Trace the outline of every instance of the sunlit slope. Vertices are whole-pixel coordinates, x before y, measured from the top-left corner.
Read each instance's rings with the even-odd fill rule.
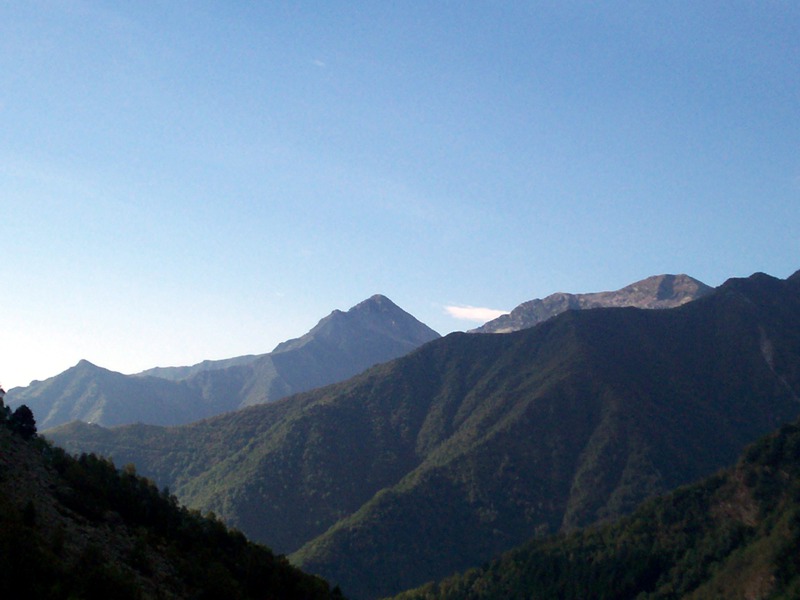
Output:
[[[614,291],[576,294],[566,293],[554,293],[542,299],[535,299],[522,303],[509,313],[496,318],[473,330],[472,333],[506,333],[532,327],[567,310],[582,310],[607,307],[629,307],[655,309],[664,309],[677,307],[709,294],[714,290],[705,284],[685,274],[665,274],[652,276]]]

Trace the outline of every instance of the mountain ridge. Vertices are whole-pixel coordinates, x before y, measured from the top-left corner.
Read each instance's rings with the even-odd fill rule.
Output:
[[[256,404],[270,402],[282,397],[348,378],[377,363],[392,359],[441,336],[383,296],[376,294],[345,312],[333,311],[304,336],[278,344],[273,352],[267,354],[204,362],[197,365],[148,372],[168,375],[160,377],[145,372],[134,375],[125,375],[97,367],[84,360],[57,376],[24,388],[14,388],[8,391],[7,402],[14,405],[27,404],[38,416],[42,430],[74,420],[93,421],[107,426],[139,422],[169,425],[185,423]],[[184,372],[189,374],[185,379],[175,379]]]
[[[535,327],[502,335],[452,334],[343,382],[173,430],[132,426],[111,430],[74,425],[51,434],[71,451],[94,451],[113,456],[120,463],[135,462],[142,473],[171,488],[188,505],[216,512],[255,539],[265,541],[303,567],[339,583],[356,599],[386,595],[488,560],[533,535],[573,529],[628,513],[646,498],[704,476],[733,461],[746,443],[799,415],[800,376],[800,287],[797,280],[755,276],[746,280],[731,279],[709,296],[670,310],[614,308],[566,312]]]
[[[709,294],[714,289],[685,274],[665,274],[652,276],[628,285],[615,291],[574,294],[570,293],[558,292],[541,299],[536,299],[524,302],[507,314],[498,317],[469,332],[472,333],[506,333],[532,327],[541,322],[568,310],[581,310],[599,308],[631,306],[636,308],[659,309],[673,308]]]
[[[265,354],[248,354],[225,359],[220,359],[214,360],[208,359],[192,365],[181,366],[155,367],[133,374],[136,376],[150,376],[177,381],[186,379],[201,372],[220,369],[247,364],[253,362]]]

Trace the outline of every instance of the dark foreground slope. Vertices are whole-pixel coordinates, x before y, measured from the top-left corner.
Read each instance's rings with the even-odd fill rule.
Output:
[[[188,426],[174,429],[131,427],[112,430],[78,425],[53,432],[53,437],[72,450],[92,450],[112,455],[118,463],[135,462],[141,471],[172,488],[189,505],[213,510],[250,535],[288,554],[300,565],[340,583],[354,598],[386,595],[479,564],[537,534],[564,531],[629,512],[643,500],[731,465],[746,444],[798,416],[800,407],[800,282],[759,275],[743,280],[731,280],[711,295],[673,310],[603,309],[565,313],[532,329],[504,335],[454,334],[341,384]]]
[[[483,600],[505,598],[552,599],[611,599],[724,598],[730,600],[800,598],[800,426],[795,423],[749,447],[735,467],[645,504],[632,515],[611,525],[586,529],[570,535],[534,540],[483,567],[399,595],[396,600]]]
[[[262,546],[249,542],[241,533],[230,531],[219,521],[179,507],[175,498],[127,469],[119,473],[111,463],[93,456],[71,457],[37,438],[25,440],[0,424],[0,563],[3,567],[0,582],[0,597],[48,599],[85,598],[89,599],[206,598],[295,598],[299,600],[340,598],[339,590],[331,591],[325,581],[303,573]]]

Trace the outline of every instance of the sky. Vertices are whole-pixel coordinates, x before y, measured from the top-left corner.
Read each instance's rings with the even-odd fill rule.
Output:
[[[800,4],[791,1],[665,2],[493,1],[304,2],[1,0],[0,16],[0,381],[7,389],[53,376],[84,359],[121,373],[271,351],[278,342],[302,335],[334,309],[346,309],[379,292],[442,334],[474,328],[498,313],[551,293],[614,290],[653,274],[686,273],[712,286],[759,271],[783,278],[800,268]]]

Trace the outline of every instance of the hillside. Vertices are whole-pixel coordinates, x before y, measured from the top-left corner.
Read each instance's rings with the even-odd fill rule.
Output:
[[[560,293],[551,294],[543,299],[536,299],[525,302],[513,309],[509,314],[503,315],[471,331],[471,333],[507,333],[532,327],[567,310],[579,310],[608,307],[631,307],[653,309],[663,309],[676,307],[709,294],[714,289],[685,274],[652,276],[615,291],[578,294]]]
[[[25,403],[39,416],[41,429],[47,429],[75,420],[110,426],[137,422],[162,425],[175,425],[194,421],[250,405],[270,402],[288,395],[346,379],[376,364],[398,357],[440,336],[432,330],[398,307],[384,296],[376,295],[346,311],[334,311],[303,336],[280,344],[269,354],[203,362],[191,367],[154,369],[135,376],[129,376],[103,369],[85,361],[52,378],[8,391],[7,402],[15,407]]]
[[[209,598],[245,599],[266,598],[325,599],[342,598],[321,579],[302,573],[266,548],[247,541],[243,534],[227,529],[219,520],[179,507],[174,496],[157,489],[153,483],[136,475],[131,466],[119,471],[111,463],[88,454],[75,459],[38,438],[24,439],[5,426],[5,412],[0,417],[0,562],[3,566],[0,594],[3,598],[65,599],[73,598],[126,600]]]
[[[396,600],[485,600],[499,598],[530,598],[597,599],[724,598],[730,600],[800,598],[800,427],[796,422],[748,448],[735,467],[646,504],[630,516],[610,525],[585,529],[570,535],[534,540],[487,565],[396,596]]]
[[[796,275],[785,282],[759,273],[747,279],[730,280],[711,295],[675,309],[656,311],[622,308],[567,312],[531,329],[503,335],[453,334],[340,384],[183,427],[168,429],[136,426],[108,429],[76,424],[52,432],[52,437],[70,450],[92,450],[113,456],[118,463],[135,462],[142,473],[169,487],[188,505],[214,511],[255,539],[265,542],[306,568],[341,584],[352,597],[369,598],[394,593],[481,563],[535,535],[565,531],[630,512],[644,499],[701,478],[732,462],[746,444],[800,415],[800,282]]]

